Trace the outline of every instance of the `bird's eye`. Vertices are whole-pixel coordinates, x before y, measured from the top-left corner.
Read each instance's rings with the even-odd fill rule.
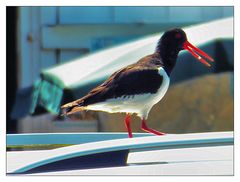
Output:
[[[180,33],[176,33],[175,35],[175,39],[176,37],[177,39],[181,38],[181,34]]]

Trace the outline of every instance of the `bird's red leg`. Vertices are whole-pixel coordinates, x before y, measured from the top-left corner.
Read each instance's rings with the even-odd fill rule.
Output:
[[[145,119],[143,117],[142,122],[141,129],[147,132],[152,133],[156,135],[163,135],[166,134],[153,129],[147,127]]]
[[[127,129],[129,138],[132,138],[133,137],[131,128],[130,123],[131,120],[130,115],[131,114],[127,113],[125,119],[125,125]]]

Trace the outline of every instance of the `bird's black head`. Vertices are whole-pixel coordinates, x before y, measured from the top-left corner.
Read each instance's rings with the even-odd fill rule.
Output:
[[[172,51],[172,54],[177,53],[182,50],[183,50],[183,46],[184,44],[187,40],[186,33],[181,29],[177,28],[166,31],[164,34],[163,34],[159,41],[157,49],[158,47],[160,50],[163,49],[166,51],[169,51],[170,54]]]
[[[177,58],[179,51],[183,50],[187,50],[196,58],[201,62],[207,66],[211,65],[203,59],[200,55],[201,55],[208,59],[208,60],[213,62],[213,59],[208,55],[204,52],[199,49],[188,42],[186,34],[182,29],[177,28],[166,31],[159,40],[156,50],[156,51],[160,56],[165,68],[167,69],[168,74],[170,74],[172,70],[176,63]]]

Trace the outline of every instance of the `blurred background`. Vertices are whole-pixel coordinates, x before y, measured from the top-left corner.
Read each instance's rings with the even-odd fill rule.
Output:
[[[110,7],[7,7],[7,133],[62,132],[118,132],[125,131],[123,120],[125,114],[112,114],[90,111],[76,114],[69,117],[61,117],[59,108],[63,104],[69,102],[82,96],[102,82],[115,70],[129,62],[138,52],[144,52],[144,47],[125,57],[125,62],[120,62],[104,60],[95,60],[99,54],[110,51],[112,47],[130,44],[137,40],[142,40],[174,27],[186,27],[233,17],[233,7]],[[233,86],[234,54],[233,49],[234,41],[233,37],[220,39],[202,44],[200,48],[212,56],[216,61],[211,69],[207,69],[187,54],[181,54],[176,67],[171,76],[171,84],[169,90],[162,101],[155,105],[151,111],[148,120],[149,126],[167,133],[184,133],[195,132],[226,131],[233,130]],[[63,76],[68,70],[73,70],[78,73],[79,78],[87,75],[87,79],[79,79]],[[140,132],[140,119],[133,116],[132,127],[134,132]],[[228,27],[216,27],[216,34],[220,29],[224,29]]]

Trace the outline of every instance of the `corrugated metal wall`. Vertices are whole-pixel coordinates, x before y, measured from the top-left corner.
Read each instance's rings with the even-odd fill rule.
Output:
[[[110,46],[134,39],[141,36],[161,31],[171,27],[189,25],[230,16],[233,16],[233,7],[19,7],[18,32],[18,47],[19,67],[18,84],[21,89],[30,86],[38,78],[41,70],[57,64],[62,63],[91,52]]]

